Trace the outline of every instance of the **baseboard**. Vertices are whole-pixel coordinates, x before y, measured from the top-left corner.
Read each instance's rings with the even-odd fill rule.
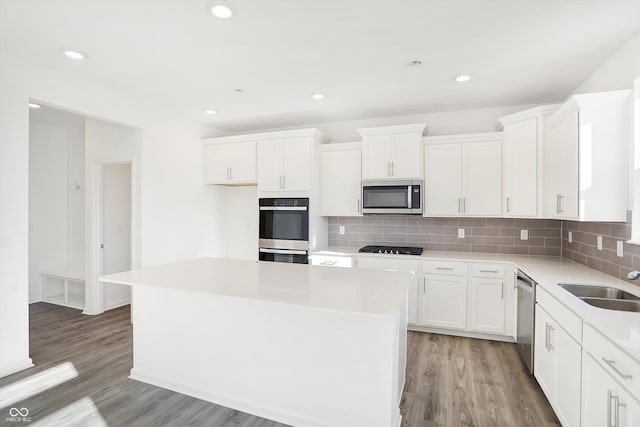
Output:
[[[38,298],[37,298],[33,300],[29,300],[28,304],[32,304],[40,302],[43,302],[44,300],[44,299],[40,297]]]
[[[455,336],[489,340],[513,343],[515,343],[515,339],[510,336],[496,335],[492,334],[468,331],[464,331],[442,328],[436,328],[410,324],[408,327],[409,332],[410,331],[432,333],[438,334]]]
[[[4,367],[0,371],[0,378],[4,377],[23,370],[33,367],[34,365],[31,358],[25,358],[27,359],[20,362],[14,363]]]
[[[248,402],[231,399],[204,390],[198,389],[182,384],[166,380],[139,372],[137,372],[134,367],[131,371],[129,378],[135,380],[177,392],[233,409],[288,425],[300,427],[325,427],[327,425],[312,421],[301,419],[293,415],[277,412],[261,407],[252,404]]]
[[[122,300],[110,303],[111,304],[105,304],[104,309],[104,311],[106,311],[120,307],[131,304],[131,300],[130,298],[128,299]]]

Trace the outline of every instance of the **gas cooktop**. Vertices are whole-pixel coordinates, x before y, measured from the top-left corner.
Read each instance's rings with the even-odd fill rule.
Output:
[[[381,246],[369,245],[359,249],[359,253],[372,253],[393,254],[410,255],[414,255],[418,256],[422,254],[424,248],[420,247],[414,247],[392,246]]]

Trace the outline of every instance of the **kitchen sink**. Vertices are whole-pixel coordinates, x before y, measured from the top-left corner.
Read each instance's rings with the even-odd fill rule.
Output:
[[[560,284],[558,285],[586,303],[596,307],[611,310],[635,312],[640,312],[640,297],[639,297],[620,289],[604,286],[572,284]]]
[[[634,295],[619,289],[610,287],[589,285],[569,284],[560,284],[558,285],[579,298],[591,298],[611,300],[624,300],[640,302],[640,297]]]
[[[625,311],[636,312],[640,312],[640,301],[627,300],[621,299],[591,298],[586,297],[581,297],[580,299],[589,304],[598,307],[611,310]]]

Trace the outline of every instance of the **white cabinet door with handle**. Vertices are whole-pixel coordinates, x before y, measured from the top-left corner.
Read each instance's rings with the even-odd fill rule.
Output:
[[[419,292],[421,292],[421,315],[420,322],[422,325],[453,329],[467,329],[467,276],[441,275],[427,274],[422,276],[422,283],[419,284]]]
[[[357,149],[339,150],[326,150],[322,152],[322,216],[361,216],[361,151],[358,147]]]
[[[497,216],[501,214],[502,183],[501,170],[501,141],[496,141],[462,144],[462,185],[463,211],[464,215],[483,216]]]
[[[461,144],[438,144],[438,145],[425,145],[425,173],[424,216],[437,215],[462,215],[462,208],[461,189],[462,185],[461,156]]]
[[[471,303],[472,301],[470,329],[474,331],[503,334],[505,329],[505,298],[506,286],[504,278],[497,279],[493,278],[471,278]]]

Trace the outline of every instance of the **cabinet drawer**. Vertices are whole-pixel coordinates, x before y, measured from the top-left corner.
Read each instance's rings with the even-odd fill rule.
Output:
[[[337,267],[350,268],[354,266],[354,258],[346,256],[334,256],[318,255],[314,255],[310,257],[310,261],[312,265],[318,266]]]
[[[449,275],[467,275],[467,263],[463,262],[439,261],[423,261],[423,273],[427,273]]]
[[[629,391],[636,399],[640,399],[640,363],[634,360],[621,349],[598,332],[590,325],[586,324],[584,328],[583,348],[613,377]]]
[[[506,266],[503,264],[477,263],[473,263],[471,267],[472,269],[472,276],[477,277],[485,277],[500,278],[504,278],[506,271]]]
[[[552,318],[553,317],[579,344],[582,340],[582,319],[570,310],[542,288],[538,286],[536,289],[536,302],[542,306]]]

